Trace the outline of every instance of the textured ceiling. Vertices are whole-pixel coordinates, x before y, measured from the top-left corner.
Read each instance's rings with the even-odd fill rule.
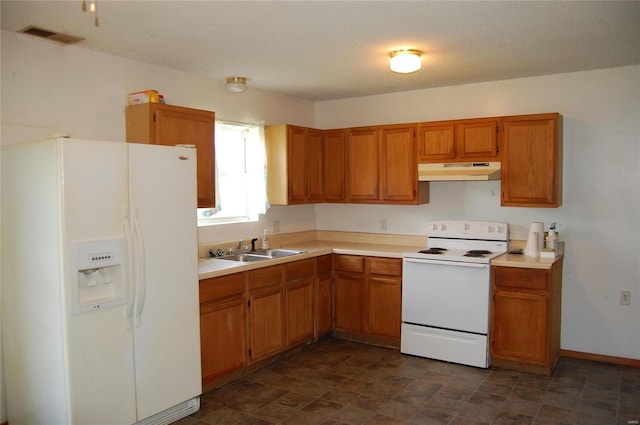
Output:
[[[119,1],[97,0],[100,27],[93,27],[93,17],[81,10],[81,0],[53,1],[2,1],[0,5],[2,30],[18,31],[30,25],[83,37],[78,46],[172,68],[204,74],[223,83],[227,76],[246,76],[249,86],[311,100],[326,100],[453,85],[636,64],[640,64],[640,1],[366,1]],[[389,52],[399,46],[423,50],[423,70],[412,74],[395,74],[388,70]]]

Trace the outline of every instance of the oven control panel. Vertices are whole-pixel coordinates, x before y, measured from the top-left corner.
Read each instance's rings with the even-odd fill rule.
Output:
[[[429,221],[427,234],[429,237],[452,238],[507,241],[509,236],[508,223],[500,222],[479,221],[467,220],[437,220],[435,221]]]

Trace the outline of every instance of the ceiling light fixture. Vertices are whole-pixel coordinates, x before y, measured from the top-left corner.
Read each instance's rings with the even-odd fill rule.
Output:
[[[246,90],[246,77],[228,77],[227,80],[226,87],[229,92],[237,94],[242,93]]]
[[[82,0],[82,11],[85,12],[89,12],[95,15],[94,20],[94,25],[99,28],[99,21],[97,13],[97,0],[89,0],[89,4],[87,6],[87,0]]]
[[[421,51],[412,49],[393,50],[390,54],[390,70],[397,73],[411,73],[421,69]]]

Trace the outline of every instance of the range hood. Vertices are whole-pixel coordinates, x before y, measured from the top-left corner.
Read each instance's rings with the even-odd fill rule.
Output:
[[[499,180],[500,176],[501,162],[458,162],[456,163],[440,163],[418,164],[418,181],[474,181]]]

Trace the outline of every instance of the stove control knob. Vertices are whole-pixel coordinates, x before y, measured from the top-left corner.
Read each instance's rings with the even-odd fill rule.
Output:
[[[447,227],[444,223],[442,226],[441,224],[441,229],[442,231],[446,231]]]
[[[470,224],[466,223],[464,223],[464,230],[469,230],[470,228]]]
[[[435,231],[438,230],[438,225],[436,224],[432,224],[431,226],[431,230]]]
[[[493,233],[494,231],[494,227],[492,226],[488,226],[488,231],[489,233]]]
[[[505,232],[504,227],[500,226],[498,226],[498,233],[503,233]]]

